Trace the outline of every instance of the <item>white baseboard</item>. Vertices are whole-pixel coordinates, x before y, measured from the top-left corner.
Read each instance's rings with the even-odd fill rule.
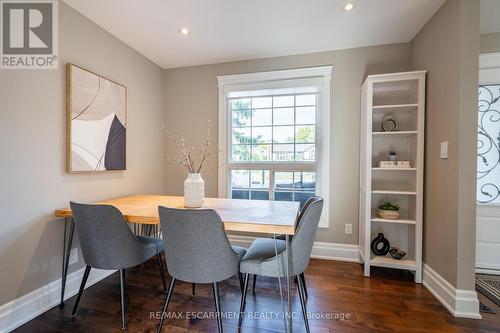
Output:
[[[20,297],[10,302],[0,306],[0,333],[6,333],[11,331],[55,306],[59,304],[61,292],[61,278],[38,289]],[[65,295],[65,300],[77,294],[79,289],[85,268],[83,268],[72,273],[67,276]],[[114,270],[104,270],[92,269],[86,284],[87,288],[100,281],[115,272]]]
[[[357,245],[336,243],[320,242],[314,242],[311,258],[331,260],[352,262],[361,263],[361,259],[359,255],[359,246]]]
[[[336,243],[318,242],[314,242],[311,257],[313,258],[329,260],[343,261],[361,263],[359,255],[358,245],[344,244]],[[229,235],[228,237],[231,243],[231,244],[241,246],[248,248],[256,237],[233,235]]]
[[[423,284],[445,307],[453,316],[466,318],[481,319],[481,316],[479,312],[479,302],[477,294],[474,290],[463,290],[457,289],[430,267],[424,263],[423,268]]]

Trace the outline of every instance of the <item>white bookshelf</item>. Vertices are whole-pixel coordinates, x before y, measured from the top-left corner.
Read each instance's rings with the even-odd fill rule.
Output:
[[[364,273],[368,278],[372,266],[414,271],[415,282],[422,283],[422,243],[424,146],[425,102],[425,81],[426,71],[411,72],[371,75],[367,77],[362,87],[360,179],[360,204],[359,249],[364,265]],[[389,254],[385,256],[375,256],[371,250],[371,242],[379,233],[383,233],[393,247],[398,247],[408,253],[402,260],[393,259]],[[378,206],[385,201],[399,204],[401,217],[396,220],[380,218],[376,213]],[[380,168],[379,161],[386,160],[390,150],[395,150],[399,160],[410,161],[410,167]],[[387,115],[398,120],[399,130],[392,132],[382,132],[381,125]]]

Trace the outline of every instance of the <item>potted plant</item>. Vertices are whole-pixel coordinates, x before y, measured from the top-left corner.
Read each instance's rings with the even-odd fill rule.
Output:
[[[201,172],[207,160],[217,154],[209,151],[211,140],[211,131],[209,126],[207,134],[197,151],[194,146],[189,146],[185,135],[183,134],[175,138],[167,131],[168,137],[176,142],[177,147],[179,151],[179,156],[174,156],[172,155],[166,156],[167,160],[176,162],[186,168],[188,172],[188,176],[184,182],[184,207],[198,208],[203,206],[204,196],[204,181],[201,176]]]
[[[397,161],[397,154],[395,150],[390,150],[389,153],[389,160],[392,161]]]
[[[387,201],[378,207],[377,214],[380,218],[395,220],[399,219],[400,215],[399,209],[400,209],[399,205],[391,203],[392,202]]]

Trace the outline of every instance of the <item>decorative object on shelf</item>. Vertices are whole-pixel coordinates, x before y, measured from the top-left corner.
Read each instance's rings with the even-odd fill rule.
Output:
[[[383,204],[378,207],[377,214],[380,217],[385,219],[396,220],[400,218],[400,214],[399,209],[400,209],[399,205],[391,203],[392,202],[384,202],[384,204]]]
[[[397,161],[397,152],[394,150],[390,150],[389,152],[389,156],[388,156],[390,161]]]
[[[379,163],[379,167],[382,168],[397,168],[398,166],[397,162],[395,161],[380,161]]]
[[[198,208],[203,206],[204,196],[204,181],[200,174],[207,159],[216,155],[216,153],[210,152],[211,130],[209,126],[205,139],[196,153],[194,146],[189,146],[185,137],[183,134],[175,139],[167,130],[167,134],[169,138],[175,141],[179,151],[179,156],[174,156],[170,155],[166,156],[167,159],[178,163],[186,168],[189,173],[184,183],[184,207]]]
[[[400,168],[411,168],[410,161],[397,161],[397,167]]]
[[[391,247],[389,250],[389,254],[395,259],[400,260],[407,254],[405,251],[398,249],[400,248],[395,247]]]
[[[391,115],[389,115],[384,118],[381,125],[381,131],[384,132],[392,132],[399,131],[399,124],[395,117]]]
[[[68,63],[67,68],[67,144],[67,173],[82,173],[126,170],[126,131],[127,121],[126,112],[127,102],[126,98],[127,94],[126,87],[87,70],[72,64]]]
[[[409,161],[379,161],[379,167],[382,168],[411,168],[411,165]]]
[[[389,252],[390,246],[389,241],[385,238],[383,233],[379,233],[377,237],[371,242],[371,248],[372,252],[376,255],[384,256]]]

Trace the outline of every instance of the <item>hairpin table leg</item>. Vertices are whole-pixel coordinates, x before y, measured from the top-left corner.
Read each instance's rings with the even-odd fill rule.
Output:
[[[63,240],[63,253],[62,276],[61,295],[60,308],[64,307],[64,296],[65,292],[66,280],[68,272],[69,260],[71,250],[74,231],[74,222],[72,218],[66,218],[65,221]],[[70,226],[69,233],[69,237],[67,237],[67,229],[68,223]]]

